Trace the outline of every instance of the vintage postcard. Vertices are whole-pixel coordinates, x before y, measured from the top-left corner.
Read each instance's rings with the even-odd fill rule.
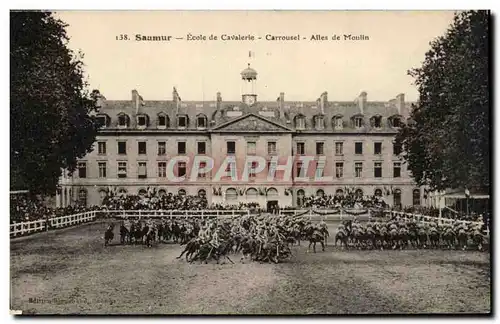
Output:
[[[490,197],[491,184],[490,155],[489,11],[10,11],[10,310],[15,315],[79,314],[120,315],[224,315],[491,314]]]

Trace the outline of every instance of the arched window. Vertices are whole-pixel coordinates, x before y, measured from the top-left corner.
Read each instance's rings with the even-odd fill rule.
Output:
[[[320,115],[318,115],[314,117],[314,121],[315,129],[318,130],[323,130],[324,128],[324,116]]]
[[[390,123],[392,127],[397,128],[401,127],[402,123],[402,117],[398,115],[394,115],[389,118]]]
[[[355,196],[358,198],[362,198],[363,196],[363,190],[361,189],[357,189],[355,192]]]
[[[234,188],[228,188],[226,191],[226,201],[233,201],[237,200],[238,194],[237,195],[237,190]]]
[[[302,207],[304,200],[305,194],[304,190],[300,189],[297,192],[297,206]]]
[[[399,208],[401,208],[401,190],[399,189],[395,189],[393,193],[394,205],[394,207]]]
[[[161,114],[158,114],[157,125],[158,128],[164,129],[170,127],[170,123],[169,118],[166,114],[163,113],[159,113]]]
[[[110,117],[106,114],[98,114],[96,117],[96,123],[101,127],[109,127],[110,121]]]
[[[413,205],[415,206],[419,206],[421,204],[420,197],[420,189],[414,189],[413,192]]]
[[[137,126],[141,128],[141,127],[144,128],[148,126],[149,124],[149,116],[146,114],[140,114],[136,116],[137,120]]]
[[[382,197],[382,190],[380,189],[375,189],[374,195],[377,197]]]
[[[185,189],[182,189],[178,190],[178,195],[181,196],[185,196],[186,194],[186,190]]]
[[[105,189],[100,189],[99,191],[99,195],[101,204],[103,203],[107,195],[107,193]]]
[[[257,199],[258,193],[257,189],[253,188],[249,188],[246,192],[246,198],[249,199]]]
[[[371,125],[374,128],[378,129],[382,127],[382,117],[379,115],[375,115],[377,116],[374,116],[370,119]]]
[[[127,195],[127,190],[124,188],[122,188],[118,190],[118,194],[121,195]]]
[[[199,114],[196,119],[197,127],[197,128],[202,129],[206,128],[207,126],[207,117],[203,114]]]
[[[129,121],[129,116],[124,113],[120,113],[118,116],[118,127],[123,128],[127,128],[129,125],[130,119]]]
[[[332,121],[333,127],[335,130],[339,130],[343,129],[343,119],[341,115],[338,115],[334,117],[333,116]]]
[[[277,189],[273,188],[269,188],[266,193],[268,199],[277,199],[278,195],[278,193]]]
[[[147,193],[146,189],[140,189],[138,193],[138,195],[142,198],[144,198],[145,197]]]
[[[201,198],[205,198],[206,196],[206,191],[204,189],[200,189],[198,192],[198,196]]]
[[[167,192],[166,191],[165,189],[161,189],[158,191],[158,195],[161,197],[165,196]]]
[[[296,116],[295,117],[295,128],[300,130],[305,129],[305,119],[304,115],[298,115]]]
[[[82,188],[82,189],[79,190],[78,195],[78,199],[79,205],[83,206],[87,206],[87,190]]]
[[[343,196],[344,194],[343,190],[342,189],[338,189],[337,188],[336,193],[335,195],[339,197]]]
[[[321,189],[319,189],[318,191],[317,189],[316,196],[321,197],[325,196],[324,195],[324,191]]]

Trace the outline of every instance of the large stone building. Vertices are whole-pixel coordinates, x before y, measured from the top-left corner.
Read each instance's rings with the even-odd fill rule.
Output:
[[[212,101],[182,101],[175,87],[171,101],[144,101],[137,91],[133,89],[131,100],[99,100],[100,109],[97,115],[102,126],[92,152],[79,161],[77,170],[72,177],[63,176],[57,198],[58,205],[78,204],[99,205],[109,189],[119,193],[142,194],[151,186],[161,194],[168,192],[192,195],[205,195],[210,203],[233,203],[255,201],[262,206],[278,203],[282,207],[300,205],[304,195],[343,194],[350,191],[365,195],[381,195],[390,205],[420,205],[424,191],[416,187],[405,166],[398,156],[400,150],[392,143],[398,127],[407,121],[411,105],[405,101],[403,93],[386,102],[369,101],[364,91],[352,102],[330,101],[325,91],[316,101],[296,102],[286,101],[285,93],[280,93],[276,101],[259,102],[256,90],[257,72],[249,66],[240,73],[244,88],[241,101],[224,101],[219,92]],[[205,176],[178,182],[167,180],[168,162],[178,156],[192,157],[196,155],[212,156],[214,160],[214,170]],[[307,162],[294,160],[291,179],[283,178],[285,171],[278,171],[272,181],[268,181],[268,168],[273,168],[272,157],[278,157],[279,165],[285,164],[289,156],[296,158],[303,155],[313,157],[306,177],[299,177]],[[246,155],[263,156],[268,162],[264,171],[255,175],[250,172],[249,180],[243,181],[240,177]],[[221,181],[214,181],[215,173],[227,156],[235,156],[238,167],[237,180],[223,177]],[[176,161],[173,174],[191,176],[191,162]],[[332,177],[325,181],[311,181],[315,176]],[[318,159],[326,158],[316,170]]]

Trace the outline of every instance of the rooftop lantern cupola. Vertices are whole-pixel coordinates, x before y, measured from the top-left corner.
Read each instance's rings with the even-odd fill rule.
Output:
[[[253,105],[257,101],[256,86],[257,74],[256,70],[250,67],[250,63],[248,63],[248,67],[241,72],[242,82],[242,100],[245,104],[249,105]]]

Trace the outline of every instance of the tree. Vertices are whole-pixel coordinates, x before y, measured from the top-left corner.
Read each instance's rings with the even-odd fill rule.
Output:
[[[87,85],[83,73],[83,54],[73,52],[67,47],[68,39],[65,29],[66,25],[48,12],[23,11],[10,13],[10,135],[10,159],[11,189],[28,189],[35,194],[51,194],[55,192],[62,168],[72,171],[76,168],[76,161],[90,151],[97,132],[97,124],[91,114],[96,106],[96,92],[90,93],[86,90]]]
[[[468,11],[455,14],[454,21],[445,34],[431,42],[431,48],[426,54],[422,67],[411,70],[409,74],[414,77],[419,93],[418,103],[412,110],[410,122],[401,129],[396,137],[396,142],[402,145],[404,152],[403,157],[408,164],[408,168],[419,185],[427,185],[433,190],[440,190],[463,187],[490,190],[490,149],[489,54],[489,11]]]

